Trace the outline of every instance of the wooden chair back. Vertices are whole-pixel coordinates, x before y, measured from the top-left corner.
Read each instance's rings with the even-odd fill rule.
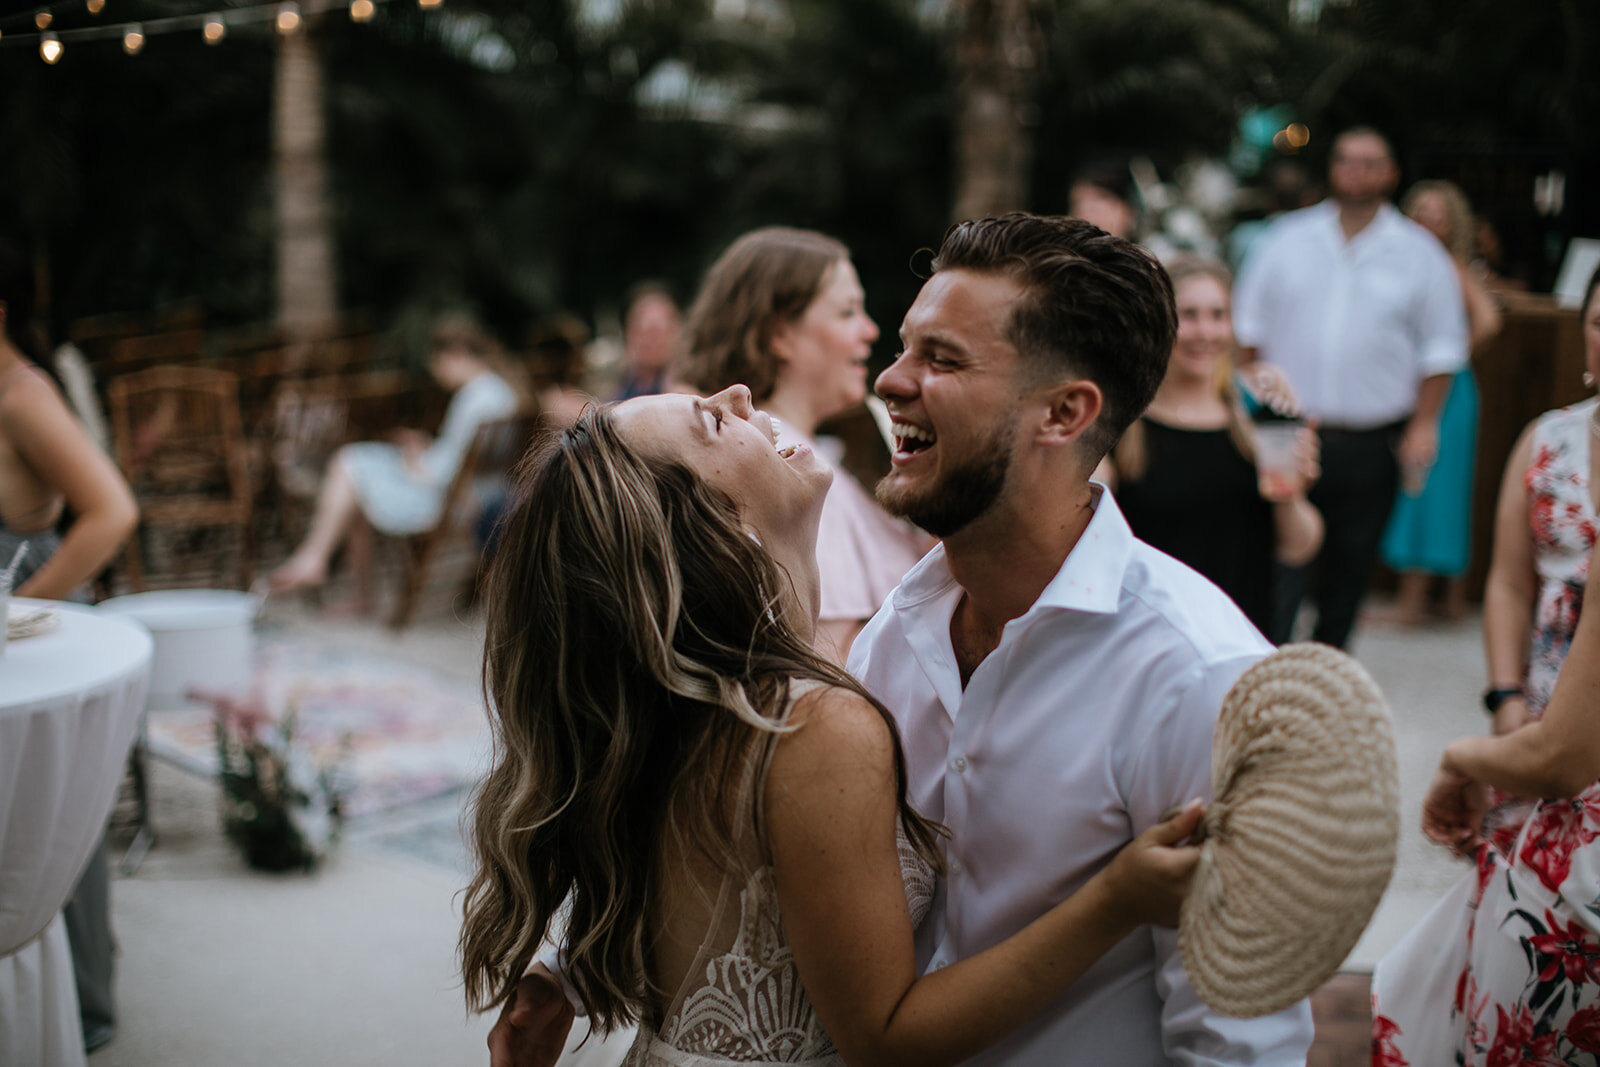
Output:
[[[115,456],[141,505],[141,526],[186,529],[205,527],[238,528],[240,587],[248,586],[253,563],[250,551],[251,488],[244,437],[239,414],[236,377],[228,372],[194,366],[159,366],[113,379],[108,388]],[[137,589],[144,584],[144,563],[137,538],[130,539],[127,558],[130,583]]]

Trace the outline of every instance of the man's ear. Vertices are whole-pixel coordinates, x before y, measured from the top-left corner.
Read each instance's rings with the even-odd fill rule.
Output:
[[[1104,409],[1104,395],[1099,386],[1090,379],[1079,379],[1059,383],[1050,387],[1045,397],[1046,405],[1043,419],[1039,425],[1039,443],[1049,445],[1067,445],[1081,441],[1084,435],[1098,420]]]

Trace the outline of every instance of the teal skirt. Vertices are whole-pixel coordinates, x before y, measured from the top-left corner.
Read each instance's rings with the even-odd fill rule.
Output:
[[[1478,393],[1469,367],[1454,376],[1440,419],[1438,456],[1419,495],[1399,492],[1382,544],[1382,558],[1388,566],[1398,571],[1417,571],[1449,577],[1458,576],[1466,571],[1470,555],[1471,498],[1474,470],[1478,405]]]

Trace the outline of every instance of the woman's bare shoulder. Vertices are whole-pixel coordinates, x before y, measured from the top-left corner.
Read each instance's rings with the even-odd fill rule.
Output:
[[[781,738],[774,756],[773,773],[781,777],[826,768],[836,769],[847,763],[853,767],[890,767],[893,758],[894,742],[890,727],[878,709],[861,694],[846,687],[816,683],[794,697],[787,722],[790,728]]]

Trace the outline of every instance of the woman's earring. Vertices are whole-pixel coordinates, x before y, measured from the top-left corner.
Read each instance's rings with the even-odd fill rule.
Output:
[[[1596,378],[1591,372],[1585,371],[1582,376],[1583,383],[1586,388],[1593,389],[1596,387]]]

